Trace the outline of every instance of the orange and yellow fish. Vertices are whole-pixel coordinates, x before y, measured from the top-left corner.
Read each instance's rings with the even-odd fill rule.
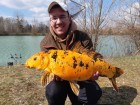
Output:
[[[118,91],[118,88],[116,82],[116,78],[123,74],[123,70],[119,68],[115,67],[110,64],[106,62],[102,59],[96,58],[98,59],[94,60],[87,55],[85,54],[79,54],[79,53],[68,50],[64,51],[65,50],[50,50],[47,52],[41,52],[37,53],[32,56],[26,61],[25,66],[29,68],[35,68],[39,70],[44,70],[45,72],[43,76],[41,77],[41,81],[42,85],[45,85],[47,82],[47,78],[50,74],[52,75],[56,75],[58,76],[64,80],[71,81],[81,81],[88,80],[98,71],[100,76],[107,77],[108,77],[116,91]]]

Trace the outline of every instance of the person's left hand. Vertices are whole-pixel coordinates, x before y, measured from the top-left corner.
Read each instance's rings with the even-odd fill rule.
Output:
[[[93,75],[91,78],[93,80],[98,80],[99,76],[99,72],[98,71],[94,74]]]

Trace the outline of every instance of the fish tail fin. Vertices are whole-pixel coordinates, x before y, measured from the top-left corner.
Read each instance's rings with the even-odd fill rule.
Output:
[[[111,82],[114,88],[117,92],[119,91],[118,86],[117,88],[116,78],[123,74],[125,72],[123,70],[117,67],[115,67],[116,71],[114,76],[111,78],[108,79],[111,81]]]
[[[119,91],[118,87],[116,83],[116,78],[109,78],[109,79],[111,82],[114,88],[117,92]]]
[[[75,94],[77,97],[79,93],[79,86],[75,81],[71,81],[69,82],[72,90]]]

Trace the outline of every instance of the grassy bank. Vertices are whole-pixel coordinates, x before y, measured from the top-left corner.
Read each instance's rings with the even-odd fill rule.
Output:
[[[45,98],[44,92],[44,88],[40,84],[40,77],[42,74],[42,72],[25,68],[23,65],[14,65],[16,66],[8,67],[0,67],[0,88],[1,92],[0,93],[0,105],[47,105],[47,102]],[[140,102],[140,77],[139,79],[140,71],[140,55],[136,55],[138,56],[130,56],[118,58],[113,58],[105,59],[112,64],[113,64],[118,67],[121,67],[125,72],[122,76],[117,79],[117,83],[120,89],[118,93],[117,92],[113,90],[112,85],[107,78],[100,77],[98,81],[96,81],[100,84],[101,88],[102,86],[103,94],[99,102],[100,104],[104,104],[123,105],[138,105]],[[68,101],[67,99],[66,104],[66,105],[70,105],[69,99]]]

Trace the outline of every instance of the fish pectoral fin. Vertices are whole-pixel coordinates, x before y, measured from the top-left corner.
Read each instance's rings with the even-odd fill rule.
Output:
[[[118,92],[119,89],[118,89],[116,81],[116,78],[109,78],[109,79],[111,82],[115,90]]]
[[[44,86],[50,82],[50,78],[48,77],[50,77],[50,73],[49,72],[45,72],[41,77],[41,85]]]
[[[77,81],[70,81],[70,85],[72,90],[75,94],[77,97],[79,93],[79,85],[75,82]]]

